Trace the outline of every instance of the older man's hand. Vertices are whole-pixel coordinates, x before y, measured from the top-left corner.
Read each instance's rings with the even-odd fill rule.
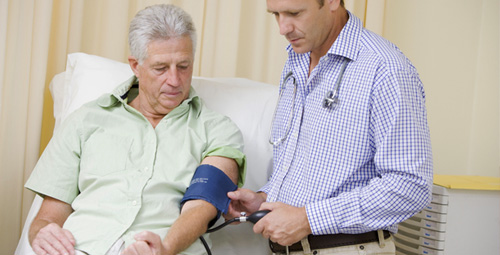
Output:
[[[144,231],[139,233],[134,236],[136,242],[128,246],[121,254],[124,255],[173,255],[167,249],[164,245],[159,235],[149,231]]]
[[[57,254],[64,254],[75,255],[75,240],[73,236],[69,230],[63,229],[58,225],[54,223],[51,223],[40,229],[35,238],[32,242],[32,248],[34,252],[38,255]]]

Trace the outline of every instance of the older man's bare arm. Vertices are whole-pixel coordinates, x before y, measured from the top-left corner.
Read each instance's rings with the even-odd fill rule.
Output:
[[[71,205],[51,197],[45,197],[40,209],[31,226],[29,232],[29,240],[33,250],[37,255],[56,254],[68,254],[72,255],[76,253],[74,248],[75,242],[73,235],[67,230],[61,228],[68,217],[73,212]]]

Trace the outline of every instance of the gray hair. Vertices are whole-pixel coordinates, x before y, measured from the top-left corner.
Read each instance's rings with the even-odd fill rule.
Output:
[[[129,32],[129,44],[131,55],[137,59],[141,65],[148,55],[147,51],[149,43],[155,40],[167,40],[172,38],[176,38],[184,36],[189,36],[191,39],[193,47],[193,55],[194,57],[196,46],[196,32],[194,24],[190,15],[177,6],[161,4],[147,7],[137,13],[130,23]]]

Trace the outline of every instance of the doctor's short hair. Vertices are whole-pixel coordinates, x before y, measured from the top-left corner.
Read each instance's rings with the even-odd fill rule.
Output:
[[[317,0],[317,1],[319,4],[320,8],[323,7],[324,3],[324,0]],[[340,4],[343,8],[344,6],[344,0],[340,0]]]
[[[191,39],[193,47],[193,55],[194,57],[196,46],[196,30],[194,24],[190,15],[179,7],[172,5],[161,4],[149,6],[138,12],[131,22],[129,29],[129,46],[131,54],[134,57],[138,60],[139,64],[142,64],[147,57],[148,52],[147,52],[149,43],[156,40],[166,40],[185,36],[189,36]]]

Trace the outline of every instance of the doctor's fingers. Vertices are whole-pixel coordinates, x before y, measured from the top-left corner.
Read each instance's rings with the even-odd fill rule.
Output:
[[[258,234],[262,234],[264,238],[269,238],[271,232],[273,232],[269,229],[266,221],[263,217],[262,219],[255,223],[253,227],[253,229],[254,233]]]
[[[237,210],[234,206],[231,205],[231,202],[228,207],[227,213],[223,214],[224,219],[226,220],[230,220],[236,217],[239,217],[241,211]]]
[[[238,201],[243,204],[251,204],[258,203],[259,205],[266,199],[263,199],[262,195],[258,195],[260,194],[252,190],[244,188],[240,188],[235,191],[231,192],[227,194],[230,199],[234,201]]]
[[[251,192],[250,190],[243,188],[238,188],[237,190],[228,192],[227,194],[230,199],[235,200],[239,200],[244,199],[245,194]]]
[[[234,192],[229,192],[228,195],[229,198],[232,199],[233,205],[238,205],[241,207],[246,209],[246,212],[252,212],[258,210],[258,209],[265,200],[265,196],[260,193],[255,192],[251,190],[242,188]]]
[[[223,214],[223,217],[227,220],[237,217],[239,217],[241,212],[249,212],[249,209],[244,205],[242,201],[230,197],[231,199],[230,203],[229,204],[228,209],[226,214]]]
[[[301,238],[298,239],[292,235],[290,235],[287,233],[282,230],[284,229],[274,229],[268,228],[267,224],[262,230],[261,234],[264,238],[268,239],[273,242],[277,243],[283,246],[289,246],[301,240]],[[254,230],[255,232],[255,228],[254,226]]]
[[[291,245],[296,242],[300,241],[303,237],[297,234],[292,231],[288,233],[289,229],[285,226],[291,222],[285,222],[287,223],[277,221],[277,220],[267,216],[272,214],[274,212],[270,212],[266,217],[264,217],[260,220],[254,225],[253,230],[256,234],[260,233],[263,237],[281,245],[285,246],[287,245]]]
[[[229,205],[228,207],[227,214],[224,214],[224,218],[227,220],[237,217],[241,217],[241,212],[245,212],[247,215],[250,214],[258,209],[258,206],[254,206],[245,204],[240,201],[238,201],[232,200]]]
[[[253,229],[256,234],[260,234],[266,239],[268,239],[274,242],[277,242],[278,239],[275,233],[268,225],[261,221],[259,221],[254,225]]]

